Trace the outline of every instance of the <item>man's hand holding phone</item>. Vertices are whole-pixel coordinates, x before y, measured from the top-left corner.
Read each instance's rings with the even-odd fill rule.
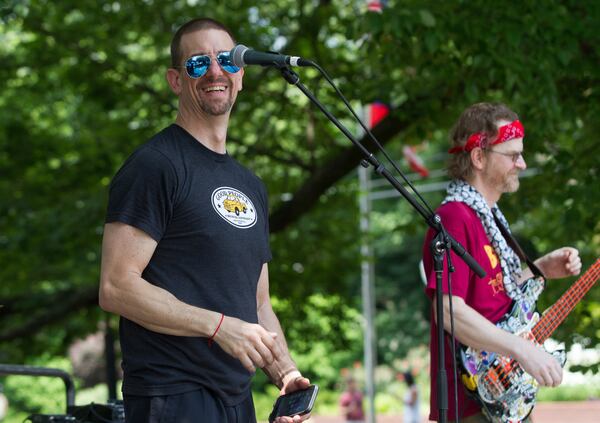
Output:
[[[269,418],[269,422],[276,423],[296,423],[308,420],[317,395],[318,389],[317,385],[310,385],[310,381],[306,378],[301,376],[298,372],[290,378],[285,378],[283,386],[280,391],[281,395],[276,401],[272,412]]]

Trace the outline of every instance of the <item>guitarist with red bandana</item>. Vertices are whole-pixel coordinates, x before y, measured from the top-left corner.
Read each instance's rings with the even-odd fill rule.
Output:
[[[520,288],[523,282],[540,274],[549,279],[562,278],[578,274],[582,267],[577,249],[567,247],[557,249],[532,262],[522,270],[521,258],[501,231],[509,226],[497,205],[503,193],[517,192],[519,185],[519,173],[527,168],[523,154],[524,128],[516,114],[503,104],[478,103],[471,106],[463,112],[451,133],[452,146],[448,169],[452,181],[449,186],[447,196],[437,211],[447,231],[462,244],[487,273],[486,277],[480,278],[470,270],[462,260],[451,253],[455,271],[452,275],[452,300],[455,336],[462,345],[511,357],[542,386],[558,386],[562,380],[562,368],[556,358],[534,343],[500,328],[495,325],[524,294]],[[457,415],[461,422],[489,422],[480,402],[466,393],[462,383],[458,382],[458,410],[455,409],[454,392],[455,385],[449,336],[445,338],[445,365],[448,378],[448,419],[454,421]],[[435,323],[435,304],[433,302],[431,336],[431,409],[429,419],[438,421],[437,382],[437,343]],[[436,287],[436,278],[429,246],[434,234],[431,230],[427,233],[423,250],[427,283],[426,294],[433,299]],[[450,333],[449,304],[446,262],[444,264],[444,324],[446,331]]]

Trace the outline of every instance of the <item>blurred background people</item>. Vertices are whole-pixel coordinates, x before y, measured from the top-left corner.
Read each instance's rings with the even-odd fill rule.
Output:
[[[362,392],[358,388],[356,381],[353,377],[350,376],[345,379],[346,388],[340,398],[340,407],[346,422],[351,423],[364,423],[363,396]]]
[[[421,420],[419,408],[419,395],[418,388],[415,382],[412,372],[408,371],[403,373],[403,378],[406,383],[408,388],[404,395],[403,400],[404,407],[403,410],[403,423],[419,423]]]
[[[3,393],[3,387],[0,383],[0,421],[4,420],[5,415],[6,416],[8,409],[8,401],[6,397]]]

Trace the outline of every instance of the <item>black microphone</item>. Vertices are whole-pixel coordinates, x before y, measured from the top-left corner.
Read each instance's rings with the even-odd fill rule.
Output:
[[[277,53],[261,52],[253,50],[241,44],[237,44],[230,52],[230,57],[233,64],[238,67],[243,67],[247,65],[278,66],[276,65],[301,66],[313,66],[314,64],[309,60],[301,58],[297,56],[290,56]]]

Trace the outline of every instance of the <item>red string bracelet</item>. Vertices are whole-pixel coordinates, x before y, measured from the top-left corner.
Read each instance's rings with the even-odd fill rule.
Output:
[[[221,313],[221,318],[214,332],[210,338],[208,340],[208,346],[211,347],[214,341],[213,340],[217,333],[224,319],[224,315],[225,314]]]

